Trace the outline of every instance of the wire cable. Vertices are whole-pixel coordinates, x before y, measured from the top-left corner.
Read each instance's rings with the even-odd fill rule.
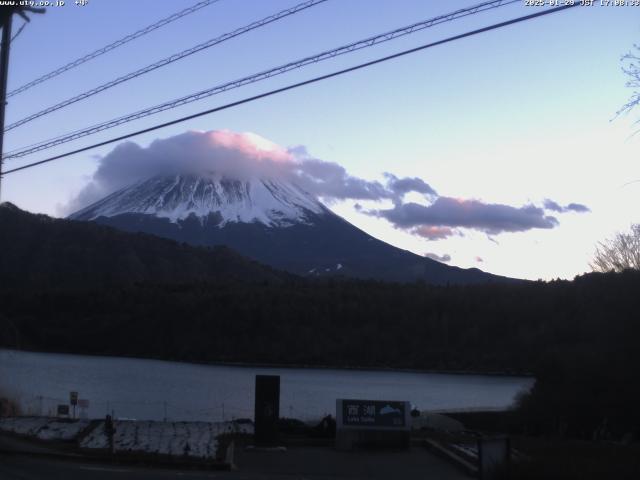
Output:
[[[579,2],[541,11],[528,15],[502,22],[437,41],[363,63],[354,66],[283,87],[250,97],[163,123],[91,145],[8,170],[4,174],[9,174],[37,166],[69,156],[156,130],[241,105],[291,90],[362,69],[440,45],[486,32],[533,19],[575,7],[580,6]]]
[[[327,1],[328,0],[308,0],[293,7],[284,10],[222,35],[170,56],[113,80],[28,116],[7,126],[5,132],[9,131],[38,118],[85,99],[128,81],[192,55],[203,50],[222,43],[226,41],[305,10]]]
[[[21,34],[28,22],[26,20],[20,27],[16,33],[14,34],[10,40],[10,44],[11,43]]]
[[[221,0],[203,0],[190,7],[173,14],[122,38],[112,43],[79,58],[59,68],[33,80],[22,86],[8,93],[7,98],[16,95],[53,78],[63,73],[132,41],[169,24],[185,16],[193,13],[203,8],[220,1]]]
[[[42,142],[37,146],[23,148],[4,155],[5,159],[18,158],[90,135],[136,120],[197,101],[221,93],[282,74],[297,69],[342,55],[396,39],[439,24],[451,21],[484,11],[518,2],[521,0],[493,0],[426,20],[388,32],[380,34],[330,50],[257,73],[192,94],[98,124],[88,128]]]

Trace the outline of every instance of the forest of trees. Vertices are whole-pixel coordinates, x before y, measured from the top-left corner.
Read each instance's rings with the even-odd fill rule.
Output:
[[[282,282],[215,282],[180,284],[140,284],[123,288],[98,289],[90,291],[1,290],[0,345],[11,348],[78,353],[135,356],[199,362],[238,362],[404,368],[439,370],[534,373],[538,380],[531,396],[521,402],[535,428],[569,430],[579,436],[589,435],[605,418],[611,428],[628,431],[630,425],[640,426],[636,406],[640,401],[640,388],[637,383],[640,372],[640,325],[637,313],[640,307],[640,272],[589,274],[574,280],[504,285],[433,287],[422,284],[405,285],[340,279],[317,282],[293,279]]]

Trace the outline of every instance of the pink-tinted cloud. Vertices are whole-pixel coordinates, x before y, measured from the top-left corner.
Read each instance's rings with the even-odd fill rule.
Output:
[[[291,167],[294,163],[293,156],[284,149],[265,139],[250,133],[238,133],[225,130],[207,132],[189,131],[179,135],[153,141],[146,149],[133,142],[125,142],[117,146],[109,153],[99,160],[99,165],[90,182],[65,209],[71,212],[86,206],[118,190],[141,180],[160,175],[193,174],[214,174],[242,179],[258,176],[275,176],[291,175]]]
[[[444,239],[453,235],[457,233],[449,227],[424,225],[421,225],[410,230],[411,233],[425,238],[429,240],[437,240]]]

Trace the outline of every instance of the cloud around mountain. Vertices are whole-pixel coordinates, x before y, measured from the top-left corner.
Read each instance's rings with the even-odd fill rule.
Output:
[[[541,207],[532,204],[521,206],[488,203],[474,199],[460,199],[438,195],[435,189],[419,177],[399,177],[386,171],[381,181],[364,179],[351,175],[339,164],[315,158],[302,146],[285,148],[254,134],[219,130],[206,132],[191,131],[168,138],[155,140],[146,148],[132,142],[123,142],[99,160],[98,167],[90,181],[64,209],[66,214],[81,209],[120,189],[154,176],[162,175],[191,174],[212,175],[237,179],[272,178],[293,182],[325,202],[349,200],[362,201],[391,201],[392,207],[368,209],[357,204],[356,209],[362,213],[389,221],[393,226],[429,240],[437,240],[463,234],[460,229],[479,230],[493,235],[504,232],[521,232],[533,229],[548,229],[556,227],[559,223],[555,217],[546,213],[589,212],[588,207],[573,202],[564,207],[546,198]],[[407,194],[420,196],[426,204],[405,201]]]

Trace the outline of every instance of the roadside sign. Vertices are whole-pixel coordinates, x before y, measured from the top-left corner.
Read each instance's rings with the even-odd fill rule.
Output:
[[[57,406],[57,415],[60,416],[69,416],[69,405],[67,405],[61,404]]]
[[[408,416],[410,412],[409,402],[395,401],[356,400],[338,400],[337,409],[337,415],[338,427],[366,427],[400,429],[404,429],[411,425]]]
[[[341,450],[350,450],[360,447],[370,447],[409,448],[411,423],[410,410],[410,403],[406,401],[393,401],[342,399],[336,399],[336,449]]]
[[[70,394],[70,404],[74,406],[77,405],[78,401],[78,392],[76,391],[71,391]]]

